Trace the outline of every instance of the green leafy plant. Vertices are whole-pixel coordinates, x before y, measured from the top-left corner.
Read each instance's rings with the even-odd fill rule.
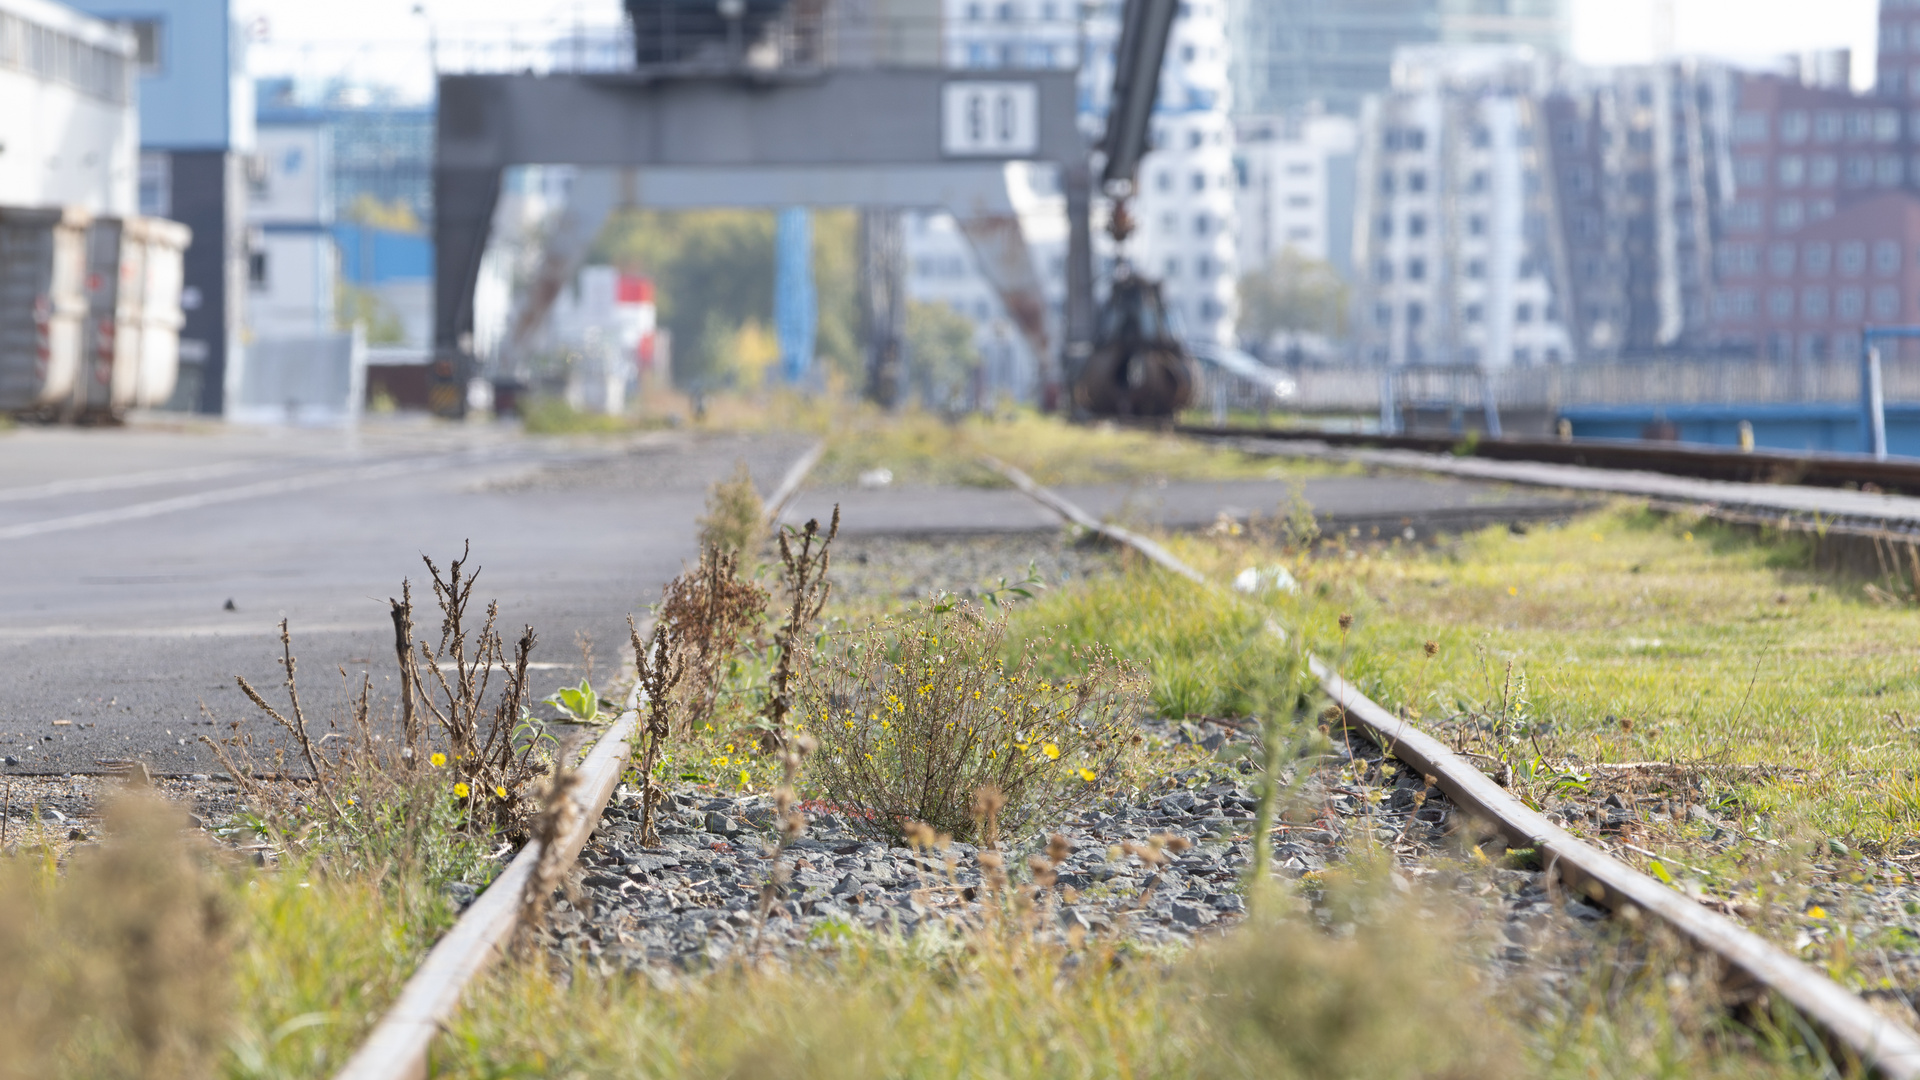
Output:
[[[578,687],[562,687],[545,699],[544,703],[552,705],[565,714],[567,718],[580,723],[593,723],[600,713],[602,700],[591,686],[588,680],[583,678]]]
[[[1058,817],[1094,796],[1132,750],[1131,720],[1144,706],[1144,679],[1099,645],[1073,651],[1074,677],[1054,681],[1036,672],[1036,649],[1028,648],[1012,663],[1003,660],[1006,622],[986,619],[976,606],[960,605],[944,611],[931,606],[830,642],[817,653],[800,684],[795,721],[817,735],[820,750],[812,766],[812,779],[828,800],[847,808],[852,826],[870,835],[898,838],[915,821],[962,839],[976,835],[975,792],[993,789],[1004,801],[997,823],[1009,836]]]

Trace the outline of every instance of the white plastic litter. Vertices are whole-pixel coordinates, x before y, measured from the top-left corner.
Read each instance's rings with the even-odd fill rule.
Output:
[[[1237,591],[1251,595],[1271,591],[1294,593],[1298,591],[1298,583],[1286,568],[1276,565],[1263,569],[1249,567],[1240,572],[1233,581],[1233,586]]]
[[[870,489],[882,488],[890,485],[893,480],[893,473],[883,466],[861,472],[857,481],[861,488]]]

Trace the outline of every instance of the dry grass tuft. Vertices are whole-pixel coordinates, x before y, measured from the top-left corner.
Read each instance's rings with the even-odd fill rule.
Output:
[[[709,490],[706,515],[699,519],[701,549],[714,548],[735,557],[757,553],[765,539],[764,508],[745,461],[737,462],[735,474],[728,480],[716,483]]]
[[[0,1079],[74,1076],[184,1080],[216,1074],[229,1033],[231,922],[227,896],[207,864],[212,852],[189,841],[184,811],[150,794],[132,793],[117,799],[109,809],[104,845],[77,853],[63,879],[49,862],[0,861],[0,1072]]]
[[[1143,678],[1098,645],[1073,651],[1076,673],[1058,683],[1036,673],[1036,650],[1028,649],[1011,665],[1004,660],[1006,620],[989,621],[973,605],[931,605],[918,616],[889,620],[844,637],[815,656],[800,692],[800,716],[822,744],[811,778],[829,800],[847,807],[852,824],[873,835],[899,839],[908,822],[918,821],[962,839],[977,835],[986,816],[1009,835],[1054,820],[1099,791],[1131,752],[1131,721],[1143,707]],[[977,792],[994,792],[995,810],[983,816],[973,804]]]
[[[703,549],[698,568],[690,574],[683,573],[667,587],[657,614],[658,622],[685,673],[678,690],[679,728],[687,734],[712,718],[727,663],[737,655],[744,636],[758,625],[765,616],[768,592],[739,574],[739,553],[712,544]]]

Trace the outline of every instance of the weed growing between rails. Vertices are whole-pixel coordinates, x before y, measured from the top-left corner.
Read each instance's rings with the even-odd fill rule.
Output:
[[[1073,671],[1056,681],[1039,675],[1037,648],[1024,649],[1011,663],[1005,660],[1006,621],[988,619],[974,606],[930,604],[914,617],[884,621],[825,644],[802,684],[799,714],[822,745],[811,780],[827,799],[852,811],[862,830],[878,837],[901,837],[906,823],[918,820],[964,840],[974,832],[973,798],[978,789],[992,789],[1006,802],[998,820],[1010,833],[1049,822],[1095,793],[1120,769],[1137,739],[1132,723],[1143,705],[1144,680],[1098,645],[1071,652]]]
[[[715,549],[722,555],[738,558],[743,555],[751,556],[758,551],[766,535],[765,512],[746,463],[740,460],[731,479],[713,485],[709,492],[707,514],[698,520],[702,550]]]
[[[326,824],[347,844],[341,851],[385,852],[376,859],[441,846],[423,842],[452,828],[470,838],[523,837],[534,808],[530,783],[547,770],[541,735],[525,711],[527,665],[536,640],[532,627],[525,628],[510,659],[496,629],[497,605],[489,603],[484,624],[475,633],[467,620],[475,576],[466,573],[464,552],[444,573],[426,558],[443,621],[437,647],[419,639],[405,652],[399,740],[376,729],[369,679],[363,676],[339,750],[324,745],[338,733],[315,737],[302,704],[288,624],[280,626],[289,711],[283,715],[243,678],[236,679],[244,693],[291,737],[311,778]],[[250,736],[236,735],[225,740],[204,739],[249,798],[261,823],[281,847],[305,844],[323,822],[312,820],[305,803],[257,783]],[[412,627],[410,586],[394,612],[397,631]],[[490,707],[486,696],[496,670],[504,672],[504,685]],[[269,767],[275,776],[286,773],[284,754],[278,753]],[[425,751],[429,723],[443,750]]]
[[[730,664],[736,660],[747,635],[758,629],[765,617],[769,592],[740,575],[739,552],[717,543],[704,544],[699,565],[691,574],[683,574],[667,587],[658,610],[656,624],[684,674],[676,699],[682,733],[689,733],[711,721]]]

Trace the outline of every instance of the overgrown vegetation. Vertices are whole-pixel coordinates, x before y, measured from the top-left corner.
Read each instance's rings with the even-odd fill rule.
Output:
[[[1143,954],[1098,937],[1057,945],[1036,940],[1032,922],[1010,904],[1003,920],[970,932],[929,929],[907,942],[848,929],[829,960],[800,959],[789,965],[746,965],[668,984],[631,976],[566,979],[538,966],[502,971],[463,1011],[436,1050],[435,1064],[450,1078],[512,1075],[770,1076],[786,1078],[1027,1077],[1384,1078],[1497,1078],[1525,1072],[1508,1024],[1494,1011],[1483,989],[1461,979],[1443,903],[1424,896],[1399,901],[1374,891],[1347,907],[1364,915],[1332,938],[1294,907],[1185,954]],[[1334,878],[1330,890],[1360,889]]]
[[[859,831],[898,841],[914,821],[964,840],[976,833],[975,797],[982,789],[996,792],[998,824],[1012,836],[1053,823],[1097,792],[1140,739],[1132,723],[1138,714],[1143,680],[1098,645],[1071,650],[1069,673],[1051,680],[1038,672],[1037,642],[1011,663],[1004,659],[1006,622],[988,619],[972,605],[932,604],[908,617],[887,620],[828,643],[811,664],[799,695],[799,715],[821,743],[811,780],[834,805],[847,808],[849,821]]]
[[[698,520],[700,543],[703,552],[710,550],[734,559],[744,556],[751,560],[758,556],[758,550],[766,535],[764,509],[746,462],[737,462],[733,477],[710,488],[706,514]]]

